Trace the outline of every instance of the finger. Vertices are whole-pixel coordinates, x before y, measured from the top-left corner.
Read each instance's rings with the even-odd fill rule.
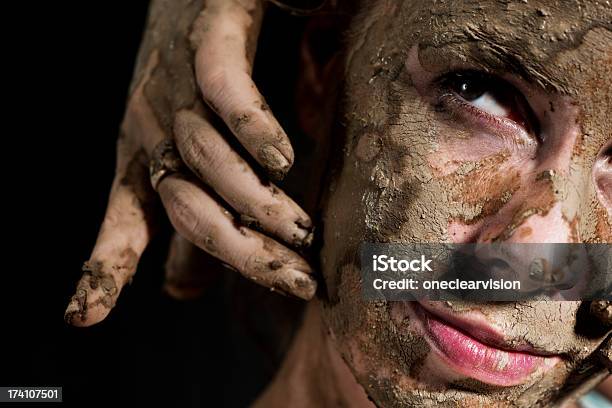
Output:
[[[157,203],[156,195],[150,185],[148,169],[148,154],[165,136],[159,127],[142,91],[143,84],[147,82],[153,68],[157,63],[157,54],[153,53],[149,60],[140,85],[135,90],[128,106],[125,118],[122,124],[122,132],[117,144],[117,166],[104,219],[100,229],[96,243],[90,258],[83,267],[84,273],[66,310],[65,321],[76,326],[89,326],[103,320],[113,307],[124,285],[131,280],[141,255],[149,241],[153,232]]]
[[[212,257],[179,234],[175,233],[172,238],[166,266],[164,289],[169,295],[178,300],[188,300],[197,298],[202,294],[219,275],[221,268],[219,261]]]
[[[612,301],[599,300],[597,301],[592,301],[590,307],[590,313],[600,321],[603,325],[607,327],[612,326]]]
[[[224,0],[213,0],[195,22],[191,38],[196,51],[195,60],[195,74],[204,100],[224,121],[245,148],[274,179],[282,179],[290,169],[294,159],[294,153],[289,139],[269,109],[251,78],[253,52],[261,23],[262,11],[261,1],[252,0],[232,1]]]
[[[312,238],[312,223],[307,214],[281,190],[270,183],[264,184],[247,163],[233,150],[225,139],[207,121],[193,111],[184,110],[177,113],[174,127],[175,139],[182,158],[190,169],[203,181],[210,186],[233,208],[242,215],[242,221],[256,223],[259,227],[293,245],[299,247],[309,245]]]
[[[159,185],[159,192],[162,202],[175,229],[190,241],[218,259],[234,267],[244,276],[275,291],[292,294],[303,299],[311,299],[315,292],[317,284],[310,274],[312,270],[305,261],[294,252],[286,248],[270,238],[237,224],[229,212],[222,207],[193,180],[178,174],[174,174],[163,178]]]
[[[89,326],[103,320],[114,306],[122,288],[131,278],[135,272],[139,259],[149,240],[152,232],[154,212],[154,198],[152,190],[147,188],[149,184],[145,155],[141,152],[132,155],[128,162],[120,165],[113,183],[105,216],[94,248],[90,258],[83,267],[84,274],[80,280],[65,313],[65,321],[76,326]]]

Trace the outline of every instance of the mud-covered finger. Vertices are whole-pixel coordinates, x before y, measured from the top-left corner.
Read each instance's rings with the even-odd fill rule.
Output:
[[[164,178],[159,185],[159,193],[170,220],[177,231],[190,241],[218,259],[235,268],[244,276],[262,285],[283,293],[288,293],[303,299],[311,299],[316,289],[316,282],[311,275],[312,269],[299,255],[266,236],[238,224],[231,214],[220,205],[195,179],[178,174],[174,174]]]
[[[77,326],[89,326],[103,320],[114,306],[121,290],[134,274],[140,257],[150,239],[154,225],[154,218],[156,214],[155,198],[149,182],[144,152],[121,152],[122,144],[120,140],[119,153],[126,158],[119,160],[117,172],[111,190],[105,216],[100,229],[96,243],[90,258],[83,267],[83,274],[69,303],[65,313],[65,322]]]
[[[195,23],[191,38],[195,51],[195,68],[196,78],[205,101],[224,121],[245,148],[269,174],[274,179],[282,179],[290,169],[294,159],[294,153],[289,139],[271,111],[251,78],[252,64],[256,42],[262,18],[262,6],[260,1],[250,1],[214,0],[204,10]]]
[[[65,312],[65,321],[76,326],[89,326],[103,320],[114,306],[122,288],[132,278],[141,255],[148,243],[153,232],[159,206],[157,196],[151,186],[149,175],[149,155],[157,143],[167,137],[157,123],[149,104],[144,96],[143,87],[157,63],[157,54],[153,53],[149,59],[140,83],[136,88],[128,104],[117,145],[117,165],[104,219],[95,245],[89,260],[83,265],[84,273]]]
[[[214,258],[179,234],[175,232],[171,240],[169,252],[165,267],[165,274],[164,291],[173,298],[180,300],[188,300],[197,298],[203,293],[220,274],[222,266],[219,261]]]
[[[271,183],[262,181],[245,160],[238,154],[209,122],[198,114],[189,110],[184,110],[177,113],[174,129],[176,143],[183,159],[189,168],[206,184],[213,188],[232,208],[242,216],[241,220],[247,225],[255,224],[261,229],[297,247],[308,246],[312,239],[312,224],[308,215],[280,189]]]

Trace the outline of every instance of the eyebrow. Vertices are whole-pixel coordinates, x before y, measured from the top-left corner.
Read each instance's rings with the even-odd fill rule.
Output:
[[[537,56],[529,52],[527,47],[516,47],[496,41],[476,27],[469,24],[463,27],[463,33],[469,40],[473,40],[476,47],[470,47],[470,56],[491,71],[504,71],[519,76],[529,83],[533,83],[544,89],[566,93],[570,90],[561,84],[556,80],[551,80],[552,73],[548,72],[539,62]]]
[[[573,92],[571,87],[564,78],[549,70],[541,63],[540,59],[515,37],[509,41],[505,41],[494,33],[485,32],[475,25],[471,24],[466,24],[455,29],[444,26],[438,26],[430,27],[431,32],[437,39],[419,39],[419,46],[432,47],[436,52],[438,61],[465,61],[470,65],[474,65],[490,73],[504,74],[509,73],[519,77],[528,83],[533,84],[545,90],[569,95]]]

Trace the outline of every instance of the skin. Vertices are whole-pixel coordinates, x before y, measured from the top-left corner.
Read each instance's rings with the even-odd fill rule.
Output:
[[[264,7],[263,2],[252,0],[152,1],[148,24],[137,62],[133,82],[117,148],[117,166],[106,214],[94,249],[66,311],[65,321],[76,326],[88,326],[103,320],[115,304],[121,290],[132,278],[141,255],[155,231],[160,215],[159,200],[177,232],[189,242],[174,238],[167,271],[167,292],[179,298],[193,295],[183,282],[207,282],[193,275],[203,266],[211,277],[217,273],[220,261],[252,280],[277,292],[305,299],[312,298],[316,289],[311,268],[295,250],[310,246],[312,224],[308,215],[267,178],[282,179],[291,166],[294,154],[288,138],[270,111],[251,79],[252,63]],[[164,139],[173,139],[187,168],[182,172],[163,178],[156,193],[150,186],[148,167],[154,147]],[[235,138],[253,156],[255,163],[250,164],[237,154],[228,141]],[[217,117],[230,129],[232,135],[225,135]],[[186,254],[194,254],[191,260],[175,259]]]
[[[165,280],[163,288],[166,293],[177,300],[189,300],[199,298],[205,290],[219,275],[218,262],[190,242],[179,234],[174,234],[171,240],[167,261],[165,267]],[[201,272],[206,270],[206,274]]]
[[[612,176],[609,151],[612,129],[608,119],[612,98],[611,67],[612,9],[596,2],[507,4],[495,1],[478,2],[478,7],[445,3],[379,1],[370,3],[355,20],[341,71],[346,73],[340,107],[346,127],[326,129],[344,136],[344,156],[332,181],[325,212],[322,265],[327,291],[321,312],[332,341],[366,394],[379,406],[547,406],[564,403],[602,380],[608,374],[604,366],[589,363],[611,329],[583,314],[580,302],[532,302],[512,303],[424,302],[429,309],[458,316],[476,315],[501,331],[509,343],[524,341],[539,351],[558,355],[561,360],[546,372],[537,372],[517,386],[493,387],[447,369],[425,340],[414,315],[406,303],[365,302],[361,297],[358,246],[362,241],[389,242],[573,242],[611,243],[612,206],[608,187]],[[453,105],[439,105],[434,82],[444,71],[469,68],[494,73],[512,83],[526,98],[540,125],[539,140],[530,139],[516,126],[500,126],[498,121],[485,120]],[[331,88],[336,76],[324,84]]]
[[[426,344],[405,304],[367,303],[361,300],[356,246],[363,240],[407,242],[431,241],[448,242],[610,242],[609,143],[611,131],[606,119],[610,104],[610,26],[610,12],[588,1],[556,8],[537,3],[505,8],[498,2],[480,2],[478,7],[455,8],[445,5],[378,1],[356,18],[344,57],[332,61],[342,69],[312,70],[316,74],[304,80],[320,99],[311,102],[323,113],[318,125],[306,124],[315,138],[340,136],[346,153],[333,175],[325,207],[325,228],[322,262],[326,288],[322,302],[310,303],[306,319],[279,376],[259,402],[262,406],[280,405],[295,396],[297,406],[326,400],[328,405],[379,406],[544,406],[562,402],[593,386],[608,373],[602,364],[589,364],[609,330],[593,320],[588,333],[578,324],[585,321],[577,302],[550,302],[510,304],[431,303],[427,306],[458,314],[476,313],[512,338],[519,338],[544,351],[561,354],[562,360],[551,370],[513,387],[491,387],[446,371]],[[235,225],[212,195],[193,181],[194,176],[209,184],[221,181],[219,174],[233,174],[233,169],[211,163],[198,167],[214,149],[224,149],[223,138],[216,139],[203,106],[181,102],[181,91],[156,93],[136,89],[134,109],[142,115],[133,128],[126,119],[126,130],[157,123],[157,128],[143,132],[143,140],[170,127],[193,175],[172,175],[161,181],[159,193],[173,225],[193,242],[251,277],[271,276],[273,257],[294,268],[301,263],[277,246],[272,256],[252,266],[244,264],[256,248],[244,253],[239,235],[265,242],[257,248],[267,250],[264,237]],[[515,150],[495,138],[500,133],[516,137],[512,130],[489,127],[444,110],[435,109],[432,81],[456,59],[471,67],[506,75],[509,67],[520,68],[507,77],[526,95],[544,129],[545,143],[522,142]],[[89,289],[117,298],[104,276],[104,265],[90,263],[85,277],[86,305],[90,300]],[[246,129],[246,150],[277,165],[248,144],[251,119],[230,115],[229,127],[237,134]],[[155,66],[165,59],[151,51],[141,83],[155,84]],[[346,128],[331,128],[336,106],[338,100]],[[174,95],[170,117],[162,108],[161,95]],[[227,201],[231,201],[231,185],[212,187]],[[217,222],[215,239],[225,251],[210,245],[211,218]],[[455,140],[464,138],[481,149],[466,149]],[[192,160],[181,148],[182,144],[195,146]],[[332,85],[345,79],[344,88],[334,95]],[[239,161],[231,149],[224,150],[231,164]],[[276,288],[287,274],[264,283]],[[81,316],[83,299],[76,296],[76,314]],[[428,24],[435,18],[445,20],[440,24]],[[567,28],[566,20],[579,23]],[[147,154],[151,146],[143,142]]]

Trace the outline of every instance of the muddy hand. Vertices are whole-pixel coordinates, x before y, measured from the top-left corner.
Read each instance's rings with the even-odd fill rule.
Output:
[[[250,77],[252,61],[263,12],[262,2],[253,0],[209,0],[204,7],[201,1],[178,0],[154,0],[151,4],[149,20],[137,62],[133,86],[118,143],[116,172],[105,217],[94,249],[65,314],[66,321],[77,326],[88,326],[104,319],[113,307],[122,288],[133,276],[140,257],[152,235],[157,197],[149,178],[149,163],[159,144],[172,140],[186,167],[181,171],[169,172],[154,183],[169,218],[178,233],[191,242],[252,280],[279,292],[310,300],[317,288],[309,266],[297,253],[270,237],[275,237],[294,247],[308,246],[311,239],[311,221],[307,214],[278,188],[257,176],[255,170],[232,149],[222,133],[211,122],[215,114],[221,117],[238,140],[272,178],[283,178],[293,163],[293,151],[287,136],[274,118]],[[205,100],[210,109],[200,102],[200,96]],[[254,224],[260,232],[250,229]]]

